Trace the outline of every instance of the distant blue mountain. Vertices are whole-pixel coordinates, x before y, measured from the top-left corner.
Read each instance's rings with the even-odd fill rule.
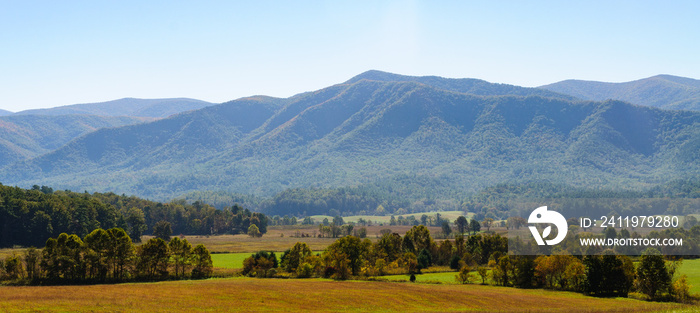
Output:
[[[112,116],[125,116],[142,117],[163,118],[186,111],[197,110],[214,104],[199,100],[184,98],[160,99],[147,99],[125,98],[106,102],[70,105],[46,109],[39,109],[27,110],[16,113],[16,115],[89,115]]]
[[[81,136],[99,129],[135,124],[153,120],[153,118],[96,116],[92,115],[60,115],[56,116],[44,115],[10,115],[0,117],[0,167],[19,161],[29,159],[54,150]]]
[[[575,97],[542,89],[523,87],[505,84],[490,83],[484,80],[469,78],[446,78],[435,76],[408,76],[396,74],[374,70],[370,70],[354,77],[347,81],[346,84],[354,83],[364,79],[366,80],[388,82],[414,82],[431,86],[440,89],[462,93],[484,96],[512,95],[521,96],[538,96],[563,99],[568,100],[574,100]]]
[[[447,79],[436,77],[413,77],[370,71],[341,84],[283,99],[264,97],[244,98],[146,123],[98,130],[78,138],[51,152],[29,160],[17,162],[0,170],[2,184],[49,185],[59,189],[111,191],[164,200],[193,191],[220,190],[257,195],[269,195],[291,188],[339,187],[391,183],[386,189],[422,190],[425,200],[452,198],[499,183],[542,181],[588,187],[637,189],[700,174],[700,112],[663,110],[616,101],[585,101],[543,89],[494,84],[472,79]]]
[[[624,101],[636,104],[667,109],[700,110],[700,80],[668,75],[658,75],[651,77],[630,82],[616,83],[610,83],[593,81],[567,80],[552,84],[538,87],[542,89],[569,95],[582,99],[600,101],[611,99]]]

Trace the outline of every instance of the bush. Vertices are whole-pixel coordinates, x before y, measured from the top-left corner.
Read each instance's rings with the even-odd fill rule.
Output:
[[[311,264],[307,263],[303,263],[297,268],[296,273],[297,277],[300,278],[308,278],[312,276],[314,271],[314,267]]]
[[[255,238],[262,237],[262,234],[259,229],[255,224],[251,224],[248,229],[247,234],[251,237]]]
[[[672,284],[672,292],[675,300],[679,302],[685,303],[689,301],[690,297],[689,291],[690,287],[687,281],[687,275],[682,275]]]

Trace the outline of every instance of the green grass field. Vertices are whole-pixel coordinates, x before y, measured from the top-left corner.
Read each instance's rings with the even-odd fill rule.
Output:
[[[700,259],[696,259],[692,260],[683,260],[683,264],[681,266],[678,270],[679,274],[685,274],[688,278],[688,282],[691,286],[690,293],[693,294],[700,294]]]
[[[214,267],[218,268],[235,269],[239,269],[243,268],[243,261],[252,255],[252,253],[244,252],[246,253],[219,253],[211,255]],[[279,260],[284,252],[274,252]]]
[[[218,253],[211,255],[213,266],[218,268],[237,269],[243,268],[243,263],[244,259],[250,257],[252,253]],[[278,253],[278,257],[280,256]]]
[[[425,273],[416,275],[416,283],[424,283],[433,284],[437,283],[442,284],[460,284],[455,278],[458,272],[438,272],[436,273]],[[384,279],[391,281],[409,281],[410,275],[405,275],[391,275],[379,277],[377,278]],[[472,271],[470,274],[472,278],[472,284],[481,284],[482,281],[480,276],[478,275],[476,271]],[[486,283],[491,283],[487,277]]]

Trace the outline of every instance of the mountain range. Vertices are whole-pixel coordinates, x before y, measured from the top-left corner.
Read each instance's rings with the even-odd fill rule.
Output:
[[[13,114],[13,112],[8,111],[0,109],[0,116],[4,116]]]
[[[133,117],[119,117],[74,115],[52,116],[22,115],[0,116],[0,168],[21,160],[26,160],[49,152],[59,148],[74,139],[101,128],[121,126],[145,122],[153,119]]]
[[[601,101],[610,99],[623,101],[635,104],[667,109],[688,110],[700,110],[700,80],[668,75],[659,75],[635,81],[620,83],[610,83],[593,81],[567,80],[544,86],[538,88],[568,95],[587,100]]]
[[[203,108],[212,105],[212,103],[194,99],[182,98],[160,99],[148,99],[124,98],[111,101],[96,103],[70,105],[45,109],[37,109],[27,110],[15,113],[15,115],[84,115],[117,116],[145,117],[154,118],[164,118],[174,114]]]
[[[217,190],[264,196],[269,196],[287,189],[375,185],[390,191],[423,190],[423,196],[458,198],[484,187],[504,182],[548,181],[576,186],[635,189],[661,184],[677,178],[696,177],[700,169],[700,112],[667,110],[610,100],[600,102],[580,100],[583,96],[538,88],[526,88],[477,80],[403,76],[370,70],[341,84],[283,99],[260,96],[240,99],[146,123],[97,130],[76,139],[55,150],[32,159],[17,162],[0,170],[0,182],[25,186],[37,184],[77,190],[112,191],[165,200],[194,191]]]

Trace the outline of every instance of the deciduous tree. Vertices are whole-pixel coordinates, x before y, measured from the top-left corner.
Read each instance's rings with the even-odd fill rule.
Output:
[[[161,220],[154,225],[153,232],[154,236],[161,239],[165,241],[170,241],[170,238],[172,234],[172,230],[171,223],[167,222],[168,221]]]
[[[192,262],[192,247],[190,243],[185,239],[181,240],[181,239],[177,237],[173,237],[170,241],[168,245],[171,255],[175,277],[177,278],[184,277],[186,272],[189,272]]]
[[[656,249],[650,248],[643,252],[637,271],[637,286],[640,291],[648,296],[652,299],[656,299],[662,296],[662,295],[670,293],[671,283],[672,276],[669,273],[662,255]]]

